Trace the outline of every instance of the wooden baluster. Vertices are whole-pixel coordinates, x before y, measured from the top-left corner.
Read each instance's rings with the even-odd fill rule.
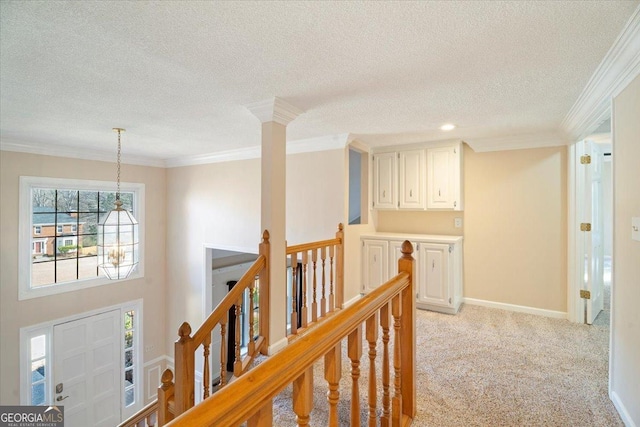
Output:
[[[412,256],[413,248],[409,241],[404,241],[401,248],[402,256],[398,263],[398,268],[399,272],[405,272],[409,274],[411,278],[411,286],[406,287],[401,293],[402,307],[401,328],[400,332],[402,337],[402,376],[401,385],[403,398],[402,403],[403,414],[413,419],[417,411],[416,402],[417,402],[416,391],[416,335],[415,316],[416,310],[415,306],[416,284],[413,275],[415,261]]]
[[[226,334],[227,318],[228,317],[224,316],[220,323],[221,344],[220,347],[220,380],[219,389],[223,388],[226,384],[227,364],[227,338]]]
[[[234,377],[239,377],[242,372],[241,347],[241,322],[240,320],[242,308],[242,297],[235,303],[235,350],[234,373]]]
[[[341,368],[342,364],[341,351],[341,345],[339,341],[338,344],[325,355],[325,380],[327,381],[329,390],[327,394],[327,397],[329,405],[329,427],[339,427],[338,416],[338,409],[337,405],[339,400],[339,382],[341,378]]]
[[[303,296],[303,301],[301,313],[302,313],[302,327],[306,328],[308,324],[308,318],[307,295],[308,292],[307,287],[307,275],[308,255],[308,251],[305,250],[302,254],[303,278],[303,290],[302,288]]]
[[[203,359],[204,364],[203,371],[203,400],[210,396],[210,374],[209,359],[211,339],[211,335],[208,333],[203,342]]]
[[[169,410],[169,401],[174,395],[175,388],[173,381],[173,374],[170,369],[166,369],[161,376],[161,381],[162,385],[159,387],[157,392],[158,396],[158,423],[160,427],[166,424],[174,418],[173,414]]]
[[[369,413],[369,419],[368,423],[370,427],[376,427],[376,413],[377,393],[377,389],[376,385],[377,381],[375,360],[377,355],[376,348],[378,333],[378,316],[377,312],[366,320],[366,338],[369,345],[369,349],[368,353],[369,357],[369,389],[368,393]]]
[[[297,422],[298,426],[308,426],[310,419],[309,415],[313,408],[313,366],[311,366],[306,370],[293,382],[293,409],[297,416]]]
[[[395,427],[401,425],[402,417],[402,405],[401,382],[401,344],[402,346],[400,330],[402,310],[401,299],[400,295],[396,295],[392,300],[392,314],[394,321],[394,395],[392,401],[392,425]]]
[[[271,399],[267,401],[266,400],[266,404],[247,420],[247,427],[271,427],[273,422],[273,402]]]
[[[341,222],[338,226],[338,231],[336,234],[336,236],[340,241],[336,248],[336,273],[335,306],[342,309],[344,297],[344,236],[343,225]]]
[[[329,304],[329,311],[331,312],[335,310],[335,306],[334,283],[334,257],[335,245],[329,246],[330,268],[329,280],[330,280]]]
[[[292,310],[290,322],[291,324],[291,334],[296,336],[298,327],[297,299],[297,253],[293,252],[291,255],[292,279]]]
[[[254,324],[254,315],[255,279],[249,287],[249,306],[248,310],[249,328],[249,332],[248,353],[249,357],[253,357],[255,353],[255,343],[254,339],[255,335]]]
[[[263,233],[263,240],[259,247],[259,254],[265,257],[265,267],[260,270],[259,277],[259,324],[260,336],[264,339],[263,344],[261,347],[261,353],[267,356],[270,343],[269,321],[270,317],[270,285],[269,281],[270,251],[269,233],[266,229]]]
[[[325,316],[327,312],[326,303],[326,276],[325,271],[326,251],[326,247],[323,246],[321,249],[322,274],[322,290],[320,304],[321,313],[321,317]]]
[[[157,414],[149,414],[146,418],[146,425],[149,427],[153,427],[156,425],[157,419]]]
[[[348,337],[348,356],[351,361],[352,393],[351,400],[350,426],[358,426],[361,424],[360,419],[360,400],[359,389],[360,367],[360,359],[362,355],[362,325],[359,325]]]
[[[194,406],[194,392],[195,386],[194,375],[195,355],[193,345],[193,338],[190,336],[191,332],[191,326],[185,321],[180,327],[178,332],[179,340],[175,342],[174,346],[175,362],[175,407],[176,415],[181,414]]]
[[[317,289],[317,273],[316,269],[317,263],[317,249],[312,249],[311,255],[312,253],[313,271],[313,293],[312,304],[311,308],[312,322],[316,322],[318,317]]]
[[[382,373],[382,385],[383,389],[382,404],[382,413],[380,423],[380,427],[389,427],[390,419],[390,394],[389,390],[390,380],[390,359],[389,361],[390,321],[389,305],[388,303],[380,308],[380,323],[383,332],[382,336],[383,350]]]

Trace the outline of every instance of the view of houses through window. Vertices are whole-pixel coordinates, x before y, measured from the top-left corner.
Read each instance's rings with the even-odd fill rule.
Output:
[[[103,276],[97,265],[97,226],[102,217],[114,208],[115,192],[110,192],[58,189],[33,188],[31,192],[32,203],[31,262],[31,287],[35,287]],[[134,192],[120,193],[124,208],[132,212]]]

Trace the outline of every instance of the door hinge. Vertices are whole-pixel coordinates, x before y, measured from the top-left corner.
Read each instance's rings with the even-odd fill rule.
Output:
[[[449,300],[449,304],[453,303],[452,302],[452,298],[450,296]]]
[[[591,299],[590,292],[591,291],[585,290],[580,290],[580,298],[585,299]]]
[[[397,204],[398,208],[400,207],[400,203],[398,200]]]
[[[587,231],[587,232],[591,231],[591,223],[581,223],[580,226],[580,231]]]
[[[419,299],[419,293],[416,293],[416,299]]]
[[[591,156],[589,155],[584,155],[580,157],[580,163],[583,164],[591,164]]]

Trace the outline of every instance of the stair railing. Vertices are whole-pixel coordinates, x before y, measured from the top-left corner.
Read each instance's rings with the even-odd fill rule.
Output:
[[[415,354],[416,350],[415,331],[415,286],[412,275],[414,261],[412,257],[413,247],[406,240],[402,246],[402,257],[398,263],[399,274],[348,307],[338,311],[302,334],[284,349],[252,369],[250,375],[243,376],[170,422],[168,426],[177,427],[204,426],[236,426],[246,422],[248,427],[272,427],[273,400],[288,384],[293,384],[293,408],[300,426],[309,425],[313,403],[313,364],[320,359],[324,359],[324,378],[327,382],[328,425],[334,427],[339,425],[338,403],[340,398],[338,386],[342,370],[342,340],[347,339],[347,353],[351,363],[350,425],[362,425],[360,410],[361,401],[359,393],[360,361],[364,341],[368,342],[369,372],[367,409],[369,425],[376,425],[397,427],[410,425],[416,413]],[[382,331],[382,348],[381,373],[382,397],[378,399],[377,382],[377,343],[380,327]],[[382,403],[380,411],[376,406],[379,399]],[[391,334],[393,330],[393,341],[390,346]]]
[[[288,334],[290,339],[299,334],[323,318],[342,308],[344,288],[344,235],[343,224],[339,223],[335,238],[314,242],[288,246],[286,250],[288,265],[292,266],[292,285],[288,303],[291,308],[289,321],[290,327]]]
[[[175,342],[175,383],[164,376],[171,376],[171,371],[163,373],[163,384],[159,390],[159,411],[165,412],[159,417],[163,423],[193,407],[195,400],[195,353],[202,347],[203,362],[202,375],[202,399],[209,397],[213,391],[219,390],[228,385],[227,370],[227,332],[229,324],[229,310],[235,310],[235,359],[233,363],[233,375],[236,379],[246,372],[252,361],[259,353],[266,353],[269,343],[269,307],[268,303],[269,293],[269,232],[265,231],[260,245],[258,258],[229,292],[193,335],[191,335],[191,327],[186,321],[181,325],[178,332],[179,339]],[[218,325],[221,339],[220,360],[220,383],[212,385],[209,362],[210,349],[213,331]],[[241,356],[241,335],[240,314],[243,309],[243,297],[246,291],[249,295],[247,299],[249,306],[246,312],[250,314],[249,327],[249,338],[246,355]],[[258,331],[255,331],[254,304],[258,299]]]

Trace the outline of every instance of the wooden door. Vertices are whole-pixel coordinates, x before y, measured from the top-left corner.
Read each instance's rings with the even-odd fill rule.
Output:
[[[432,209],[451,209],[458,208],[458,203],[456,195],[456,163],[458,159],[457,147],[440,147],[427,150],[428,189],[427,192],[427,208]]]
[[[107,312],[54,326],[53,344],[54,350],[54,404],[65,406],[65,427],[111,427],[121,422],[122,363],[121,352],[121,332],[120,309]]]
[[[363,282],[362,289],[362,293],[367,293],[384,283],[388,280],[388,242],[381,240],[363,240],[362,269],[362,278]]]
[[[425,209],[425,152],[424,150],[412,150],[399,152],[399,208],[404,209]]]
[[[397,209],[397,171],[396,167],[397,161],[397,153],[393,152],[391,153],[378,153],[374,155],[374,208],[379,209]]]
[[[602,203],[602,155],[597,145],[590,141],[583,141],[578,144],[578,152],[576,169],[577,175],[578,210],[580,241],[579,248],[582,260],[580,267],[580,278],[582,282],[581,290],[586,292],[582,292],[581,296],[585,301],[585,315],[584,322],[591,325],[603,308],[604,298],[603,268],[604,258],[604,249],[602,236],[603,228]]]
[[[448,245],[444,244],[426,243],[420,243],[418,253],[418,279],[418,301],[423,303],[444,306],[450,306],[452,302],[450,293],[448,267],[449,259]]]

